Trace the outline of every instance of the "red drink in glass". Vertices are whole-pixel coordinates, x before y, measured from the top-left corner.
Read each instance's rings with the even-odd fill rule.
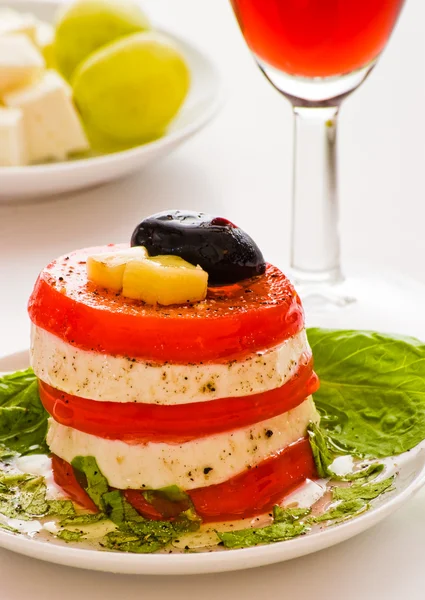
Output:
[[[324,77],[340,75],[351,72],[364,66],[377,58],[387,42],[405,0],[231,0],[236,15],[246,41],[259,60],[288,74],[309,77]]]

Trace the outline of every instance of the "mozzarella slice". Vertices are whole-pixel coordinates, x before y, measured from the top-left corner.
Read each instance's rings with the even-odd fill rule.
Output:
[[[193,364],[185,365],[169,364],[157,365],[144,361],[124,357],[112,356],[78,349],[39,327],[32,325],[31,342],[31,364],[36,374],[41,380],[55,388],[76,396],[98,401],[128,402],[173,405],[207,401],[221,398],[245,396],[265,392],[281,386],[294,376],[300,365],[311,352],[304,330],[277,347],[261,353],[256,353],[244,360],[213,364]]]
[[[45,65],[43,57],[35,46],[24,34],[0,36],[0,96],[17,88],[27,85],[32,81],[41,76]]]
[[[65,160],[70,153],[87,150],[89,146],[86,136],[71,98],[68,84],[54,71],[47,71],[39,81],[26,88],[4,95],[4,103],[8,106],[20,108],[23,112],[30,163],[36,163],[51,159],[56,160]]]
[[[103,439],[59,424],[50,418],[47,441],[52,452],[70,463],[77,456],[94,456],[101,471],[112,487],[123,489],[156,489],[174,484],[186,490],[221,483],[257,464],[305,436],[309,422],[319,422],[319,417],[311,397],[294,409],[283,414],[250,427],[194,440],[183,444],[148,443],[141,445],[132,445],[120,441]]]
[[[18,109],[4,108],[0,108],[0,166],[19,166],[27,164],[27,154],[22,111]]]

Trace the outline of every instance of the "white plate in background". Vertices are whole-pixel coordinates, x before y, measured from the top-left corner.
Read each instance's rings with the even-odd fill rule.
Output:
[[[155,141],[127,150],[106,155],[71,161],[18,167],[0,167],[0,202],[21,198],[41,197],[94,186],[116,179],[142,168],[152,161],[165,156],[204,127],[217,114],[221,101],[221,88],[220,77],[216,68],[208,57],[188,42],[166,30],[167,35],[174,39],[183,52],[190,67],[192,79],[190,92],[179,114],[163,137]],[[32,13],[41,20],[52,22],[60,2],[44,0],[0,0],[0,7],[10,7],[19,11]]]

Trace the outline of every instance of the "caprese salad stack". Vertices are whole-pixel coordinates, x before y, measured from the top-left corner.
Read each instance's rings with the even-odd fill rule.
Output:
[[[220,521],[254,516],[270,509],[307,478],[315,477],[315,466],[307,434],[308,423],[319,421],[311,395],[319,387],[305,331],[302,305],[290,282],[276,267],[265,263],[259,248],[247,234],[227,220],[197,213],[173,211],[160,213],[142,221],[132,236],[131,245],[82,249],[53,261],[40,274],[29,303],[32,331],[31,357],[43,404],[51,416],[47,436],[56,481],[75,500],[88,509],[97,509],[81,485],[81,476],[70,464],[77,457],[93,457],[111,487],[122,491],[128,501],[145,517],[158,519],[171,517],[170,506],[150,503],[148,491],[179,488],[189,496],[198,515],[205,521]]]

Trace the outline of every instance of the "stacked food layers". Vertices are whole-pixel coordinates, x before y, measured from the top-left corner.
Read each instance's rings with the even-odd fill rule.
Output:
[[[47,441],[52,453],[56,481],[80,504],[93,508],[70,464],[78,456],[92,456],[111,487],[120,490],[140,513],[151,518],[165,517],[146,502],[146,491],[176,486],[189,495],[198,514],[205,522],[252,516],[268,510],[289,492],[316,473],[307,434],[308,424],[319,420],[311,396],[318,384],[305,331],[301,302],[287,278],[276,268],[268,264],[264,274],[234,284],[209,288],[205,301],[185,305],[151,306],[87,281],[86,258],[94,252],[112,252],[113,246],[74,252],[51,263],[41,272],[28,306],[32,324],[31,356],[43,403],[50,416]]]

